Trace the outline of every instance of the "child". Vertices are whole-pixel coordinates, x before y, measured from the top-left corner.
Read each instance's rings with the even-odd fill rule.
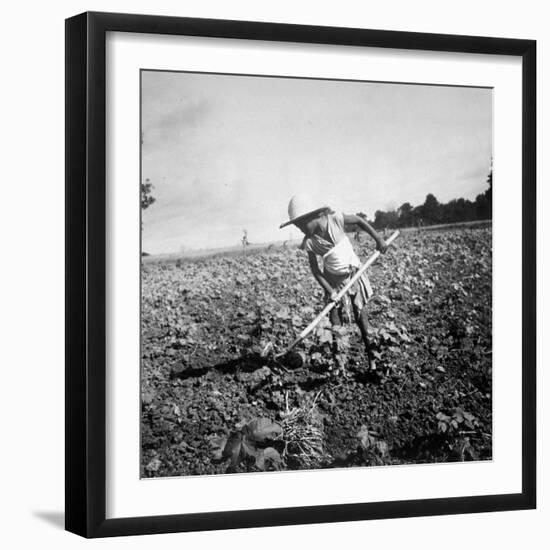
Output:
[[[305,234],[301,247],[308,252],[310,267],[313,275],[325,292],[326,302],[335,301],[337,293],[349,280],[357,270],[361,264],[344,230],[346,224],[354,224],[368,233],[376,242],[377,249],[383,253],[388,249],[384,241],[370,225],[361,217],[333,211],[329,206],[313,207],[306,197],[298,195],[291,198],[288,208],[289,221],[281,224],[280,229],[292,223]],[[367,275],[364,273],[348,292],[339,305],[331,310],[331,321],[333,325],[340,325],[342,321],[341,316],[347,305],[351,304],[355,321],[359,327],[366,350],[369,368],[375,368],[370,351],[367,333],[367,303],[373,292]],[[318,257],[322,257],[323,271],[319,266]]]

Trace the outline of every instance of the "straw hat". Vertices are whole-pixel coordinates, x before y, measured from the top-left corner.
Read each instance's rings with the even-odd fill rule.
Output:
[[[286,226],[318,213],[329,208],[329,206],[314,207],[312,203],[311,198],[305,195],[296,195],[291,198],[288,207],[289,221],[283,223],[279,226],[282,228]]]

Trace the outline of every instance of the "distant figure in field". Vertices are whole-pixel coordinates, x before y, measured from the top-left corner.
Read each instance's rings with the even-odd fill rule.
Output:
[[[313,276],[324,290],[326,303],[333,301],[338,304],[331,312],[331,321],[333,325],[341,325],[343,314],[348,313],[351,305],[354,319],[359,327],[367,355],[369,369],[375,368],[370,349],[367,332],[368,322],[367,301],[374,294],[367,274],[363,273],[357,282],[338,303],[337,294],[357,271],[361,264],[344,229],[345,225],[355,225],[366,232],[376,241],[376,249],[384,253],[388,247],[384,241],[368,222],[358,216],[336,212],[326,205],[321,206],[312,204],[308,197],[298,195],[291,198],[288,208],[289,220],[281,225],[280,229],[292,223],[301,230],[305,236],[300,247],[308,252],[309,262]],[[323,270],[319,267],[318,257],[322,258]],[[350,318],[349,314],[345,317]]]

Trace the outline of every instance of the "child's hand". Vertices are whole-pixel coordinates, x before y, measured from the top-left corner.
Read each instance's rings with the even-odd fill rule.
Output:
[[[377,242],[377,247],[376,245],[377,250],[381,252],[383,255],[387,250],[388,247],[384,240],[380,240],[378,241]]]
[[[338,294],[336,291],[332,291],[330,295],[330,300],[335,303],[338,303],[339,301]]]

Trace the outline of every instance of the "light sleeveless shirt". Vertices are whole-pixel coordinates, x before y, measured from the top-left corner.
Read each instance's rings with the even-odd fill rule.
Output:
[[[305,237],[301,247],[308,252],[312,252],[322,257],[324,270],[334,275],[348,275],[351,267],[360,267],[360,261],[352,247],[351,243],[344,230],[344,217],[342,212],[326,214],[327,225],[325,230],[321,235],[315,234],[310,237]]]

